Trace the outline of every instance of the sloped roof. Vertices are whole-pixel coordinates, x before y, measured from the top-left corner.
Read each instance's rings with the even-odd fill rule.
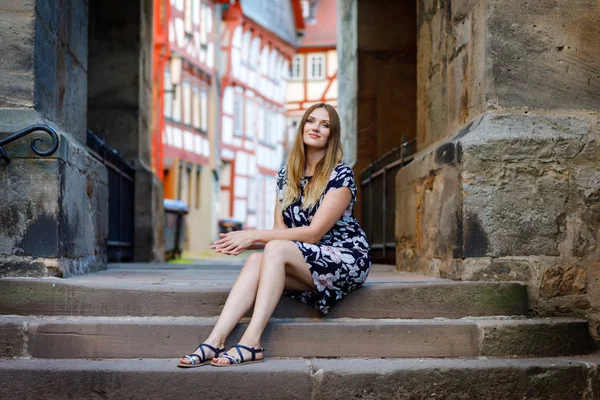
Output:
[[[337,0],[321,0],[316,3],[315,16],[316,22],[307,21],[306,23],[304,36],[300,43],[300,47],[335,47],[337,42]]]
[[[251,19],[255,22],[274,33],[285,41],[295,46],[297,45],[296,32],[296,24],[292,7],[290,0],[240,0],[244,15]]]

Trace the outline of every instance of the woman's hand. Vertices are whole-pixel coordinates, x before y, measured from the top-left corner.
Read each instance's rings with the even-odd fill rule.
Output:
[[[229,255],[237,255],[248,249],[250,247],[255,243],[258,237],[256,230],[248,230],[246,231],[233,231],[226,234],[220,234],[220,239],[214,242],[214,244],[209,247],[213,249],[217,252]]]

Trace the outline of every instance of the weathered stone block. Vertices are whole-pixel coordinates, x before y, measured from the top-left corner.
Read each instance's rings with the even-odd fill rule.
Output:
[[[487,78],[490,89],[488,97],[488,104],[501,107],[520,107],[546,109],[596,109],[600,101],[600,79],[593,66],[600,64],[600,52],[596,51],[600,36],[594,16],[598,11],[596,2],[591,0],[574,3],[567,0],[545,0],[534,2],[487,0],[487,39],[488,43],[486,51],[490,74]]]
[[[4,183],[4,190],[0,192],[0,254],[9,255],[18,255],[42,257],[60,257],[60,242],[58,230],[59,213],[58,200],[60,196],[60,176],[63,168],[62,161],[39,159],[13,159],[9,165],[0,167],[0,181]]]
[[[88,0],[77,0],[75,1],[69,0],[70,5],[69,24],[70,27],[68,39],[68,48],[72,54],[85,72],[88,68]]]
[[[51,275],[66,276],[98,269],[106,262],[105,243],[108,230],[108,215],[107,211],[108,195],[106,188],[108,179],[105,167],[97,161],[76,143],[69,141],[67,136],[61,135],[61,151],[57,152],[60,158],[23,158],[10,152],[11,163],[0,167],[0,180],[5,183],[6,190],[0,193],[0,263],[2,267],[0,276],[40,276]]]
[[[0,53],[2,56],[0,59],[0,70],[4,72],[20,73],[33,72],[34,27],[35,17],[33,9],[28,12],[1,12],[0,17]]]
[[[492,258],[484,257],[482,258],[467,258],[458,263],[456,268],[450,276],[454,279],[474,281],[513,281],[530,282],[535,271],[535,266],[527,260],[522,260],[511,258]]]
[[[584,268],[573,266],[560,266],[546,270],[543,276],[541,288],[541,295],[545,297],[551,297],[584,294],[586,291],[586,282],[587,274]]]
[[[480,355],[487,356],[495,356],[518,355],[523,356],[546,357],[585,354],[591,350],[591,342],[589,336],[587,321],[564,319],[530,320],[522,321],[506,319],[508,320],[477,321],[480,331]]]
[[[0,325],[0,359],[5,358],[20,357],[24,356],[24,350],[25,336],[22,325],[17,323],[4,323]]]
[[[35,104],[36,110],[51,120],[55,120],[57,92],[56,86],[57,66],[57,47],[56,34],[51,32],[45,23],[39,18],[36,19],[35,46],[35,60],[36,66],[35,93]]]

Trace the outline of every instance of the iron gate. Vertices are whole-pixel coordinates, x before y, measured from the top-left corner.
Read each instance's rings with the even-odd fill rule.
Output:
[[[100,161],[107,167],[109,182],[109,227],[107,247],[108,253],[108,262],[114,262],[133,261],[134,221],[134,193],[135,171],[134,167],[126,161],[116,150],[111,148],[99,137],[88,129],[87,138],[87,144],[92,155]]]
[[[416,148],[416,139],[403,143],[401,147],[392,150],[371,164],[360,174],[362,194],[362,209],[363,221],[362,225],[372,249],[373,262],[378,263],[395,264],[395,175],[401,168],[412,161]]]

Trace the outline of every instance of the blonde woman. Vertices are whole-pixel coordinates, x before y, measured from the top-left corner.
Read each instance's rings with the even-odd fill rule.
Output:
[[[287,164],[278,172],[274,229],[237,231],[224,234],[211,247],[217,252],[230,255],[236,255],[256,245],[264,244],[264,253],[251,255],[242,269],[231,291],[213,331],[194,353],[181,358],[178,367],[197,367],[209,363],[219,368],[263,361],[264,350],[261,346],[261,336],[282,294],[295,298],[318,309],[323,315],[346,295],[359,287],[365,282],[371,266],[371,252],[364,233],[353,215],[353,208],[356,198],[356,187],[352,170],[342,160],[339,117],[334,108],[328,104],[320,103],[308,108],[302,119]],[[239,342],[226,352],[224,346],[227,337],[253,305],[254,309],[249,325]]]

